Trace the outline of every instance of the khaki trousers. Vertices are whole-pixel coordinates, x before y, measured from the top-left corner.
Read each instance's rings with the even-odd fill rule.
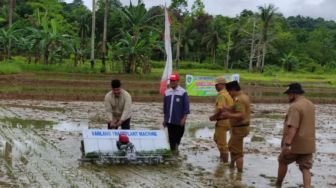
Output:
[[[227,140],[227,133],[230,129],[230,125],[218,125],[218,123],[217,122],[215,129],[214,137],[214,141],[215,141],[220,152],[221,153],[225,153],[229,152]]]

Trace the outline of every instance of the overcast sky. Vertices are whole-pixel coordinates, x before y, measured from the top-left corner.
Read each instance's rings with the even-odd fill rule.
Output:
[[[256,11],[258,6],[266,4],[273,4],[277,7],[279,12],[286,16],[286,17],[299,15],[308,16],[315,18],[320,17],[324,18],[328,20],[332,20],[336,21],[336,0],[202,0],[205,5],[205,9],[209,14],[216,15],[220,14],[223,15],[233,17],[237,15],[244,9]],[[170,4],[170,0],[144,0],[146,7],[151,7],[157,5],[164,5],[165,3]],[[83,0],[84,4],[91,9],[92,5],[92,0]],[[130,0],[119,0],[124,4],[129,4]],[[190,8],[194,0],[188,0],[188,4]],[[72,2],[72,0],[64,0],[67,2]],[[137,2],[137,0],[132,0],[132,2]]]

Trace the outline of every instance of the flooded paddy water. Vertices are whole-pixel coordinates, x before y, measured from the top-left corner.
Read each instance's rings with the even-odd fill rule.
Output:
[[[80,148],[81,130],[88,128],[105,128],[104,121],[104,110],[102,102],[60,102],[25,100],[0,100],[0,187],[157,187],[270,187],[275,180],[277,172],[277,157],[279,153],[283,119],[288,108],[288,104],[254,104],[251,124],[252,130],[249,136],[245,140],[246,151],[244,173],[240,174],[219,162],[219,154],[212,139],[215,125],[207,120],[212,111],[212,104],[191,103],[191,113],[188,119],[187,129],[180,148],[180,153],[175,162],[171,162],[159,165],[108,165],[77,162],[81,155]],[[316,105],[317,119],[317,152],[314,157],[314,161],[312,182],[315,187],[336,187],[336,118],[336,105]],[[162,119],[162,103],[135,103],[133,106],[132,129],[161,129]],[[301,185],[302,179],[299,169],[294,165],[290,165],[287,176],[284,183],[284,187],[297,187]]]

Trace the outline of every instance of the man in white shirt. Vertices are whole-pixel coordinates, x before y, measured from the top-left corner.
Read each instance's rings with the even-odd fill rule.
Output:
[[[132,99],[130,94],[125,90],[121,88],[121,84],[120,80],[116,79],[115,79],[111,81],[111,85],[112,89],[109,93],[106,94],[105,99],[105,106],[107,119],[108,129],[118,129],[118,127],[121,127],[121,129],[130,129],[130,122],[132,111],[131,112]]]

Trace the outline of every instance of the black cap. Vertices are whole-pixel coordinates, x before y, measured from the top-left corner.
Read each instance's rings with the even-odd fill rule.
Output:
[[[238,81],[233,81],[226,83],[225,87],[226,85],[226,90],[230,91],[235,90],[236,91],[240,91],[241,89],[239,84]]]
[[[303,94],[304,92],[300,83],[293,83],[289,84],[285,92],[283,93],[286,94],[292,93],[297,94]]]

